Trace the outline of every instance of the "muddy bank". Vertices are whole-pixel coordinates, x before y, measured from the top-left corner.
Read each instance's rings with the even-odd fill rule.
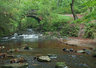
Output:
[[[69,37],[67,40],[59,39],[59,41],[67,45],[73,46],[77,46],[88,47],[96,48],[96,39],[87,39],[81,38]]]

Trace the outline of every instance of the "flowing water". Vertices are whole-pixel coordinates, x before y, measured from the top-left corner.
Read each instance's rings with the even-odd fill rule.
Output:
[[[3,52],[6,52],[8,49],[21,48],[25,46],[28,46],[32,48],[31,50],[22,50],[18,52],[16,52],[10,53],[17,56],[18,57],[22,56],[26,59],[27,59],[28,64],[29,64],[28,68],[55,68],[56,61],[57,62],[65,62],[68,67],[71,68],[96,68],[96,58],[94,58],[89,55],[83,54],[85,55],[80,55],[72,53],[67,53],[62,51],[64,50],[61,49],[66,48],[81,49],[83,48],[81,47],[69,46],[62,43],[55,39],[49,38],[51,37],[45,37],[47,38],[43,37],[43,35],[42,34],[38,34],[36,33],[31,29],[26,29],[28,30],[23,32],[17,33],[16,32],[13,36],[9,37],[3,37],[0,42],[0,46],[5,46],[5,49],[1,51]],[[33,57],[39,55],[47,55],[49,54],[56,54],[57,56],[57,58],[56,59],[52,59],[52,61],[50,62],[38,62],[37,60],[33,60]],[[2,65],[6,63],[9,63],[9,59],[0,59],[0,65]]]

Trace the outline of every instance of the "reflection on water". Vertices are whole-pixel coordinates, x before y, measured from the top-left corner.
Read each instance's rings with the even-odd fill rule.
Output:
[[[13,54],[18,56],[18,57],[22,56],[27,59],[27,60],[29,64],[29,68],[55,68],[56,61],[57,62],[63,61],[67,63],[66,64],[70,67],[68,68],[96,68],[96,61],[95,61],[96,59],[93,58],[89,55],[77,55],[73,53],[66,53],[61,50],[64,48],[72,48],[76,50],[76,49],[80,49],[81,48],[82,50],[82,47],[70,46],[63,44],[62,43],[57,41],[57,40],[50,39],[46,38],[48,39],[42,39],[37,35],[33,35],[29,36],[24,34],[22,35],[18,35],[21,36],[25,36],[23,37],[28,39],[25,40],[21,38],[13,40],[8,40],[10,38],[3,38],[7,40],[7,41],[1,41],[0,46],[5,46],[6,48],[7,49],[1,51],[3,52],[7,51],[5,50],[16,48],[14,49],[19,48],[21,48],[25,46],[28,46],[34,49],[30,50],[25,50],[18,52],[11,53]],[[37,54],[42,55],[55,54],[57,55],[57,59],[52,59],[52,62],[44,63],[46,62],[42,63],[44,62],[41,63],[36,60],[33,60],[33,57],[37,55],[39,55]],[[8,63],[9,60],[7,58],[6,61],[3,63]],[[2,65],[1,59],[0,61],[0,65]],[[32,37],[35,36],[35,38]],[[29,31],[31,31],[30,29]]]

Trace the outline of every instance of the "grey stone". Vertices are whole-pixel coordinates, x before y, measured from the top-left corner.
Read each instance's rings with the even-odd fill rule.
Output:
[[[55,54],[48,54],[49,57],[53,59],[56,59],[57,57],[57,55]]]
[[[41,62],[50,62],[51,60],[49,56],[40,56],[36,58],[38,59],[37,60]]]
[[[83,50],[78,50],[77,53],[85,53],[85,51]]]

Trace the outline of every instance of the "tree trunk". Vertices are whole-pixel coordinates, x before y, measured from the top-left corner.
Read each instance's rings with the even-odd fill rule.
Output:
[[[74,20],[78,19],[78,18],[74,10],[74,4],[75,0],[72,0],[72,3],[70,4],[72,13],[74,18]]]

